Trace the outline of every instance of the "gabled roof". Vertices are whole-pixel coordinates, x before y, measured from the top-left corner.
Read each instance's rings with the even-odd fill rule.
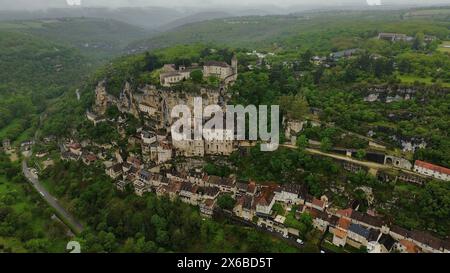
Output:
[[[354,209],[349,208],[348,209],[340,210],[337,211],[336,214],[342,217],[345,217],[350,218],[352,214],[353,210]]]
[[[175,193],[179,192],[181,187],[181,183],[176,181],[170,181],[168,185],[166,187],[166,191],[168,192]]]
[[[418,253],[419,251],[419,247],[417,245],[410,241],[405,239],[403,239],[398,242],[404,247],[405,247],[407,253]]]
[[[418,160],[416,160],[415,164],[416,166],[431,170],[437,172],[448,175],[450,175],[450,169],[436,165],[426,162]]]
[[[382,234],[378,242],[381,244],[389,251],[391,250],[393,246],[396,242],[390,235],[386,234]]]
[[[97,160],[97,156],[93,154],[88,154],[84,157],[87,161],[92,162],[93,162]]]
[[[205,187],[201,189],[204,191],[204,195],[212,197],[217,195],[220,191],[220,189],[216,187]]]
[[[383,221],[381,218],[372,216],[364,213],[361,213],[357,211],[352,211],[351,218],[360,222],[367,224],[371,226],[377,227],[381,227],[383,225]]]
[[[325,204],[322,200],[314,198],[313,197],[312,203],[315,207],[316,206],[323,208],[325,205]]]
[[[357,234],[367,239],[369,238],[370,230],[367,229],[360,225],[356,224],[350,224],[349,231],[353,231],[352,232]]]
[[[430,234],[426,232],[418,231],[411,231],[410,234],[412,239],[413,239],[421,243],[429,246],[435,249],[439,250],[442,245],[443,245],[443,241],[441,239],[437,238]]]
[[[148,180],[149,179],[151,178],[151,173],[145,170],[141,170],[139,174],[140,176],[141,177]]]
[[[410,231],[404,228],[403,228],[395,225],[390,228],[391,232],[395,233],[404,237],[409,237],[410,235]]]
[[[183,191],[188,192],[192,192],[194,188],[194,185],[192,183],[188,182],[185,182],[181,183],[181,185],[180,190]]]
[[[116,172],[114,173],[122,172],[122,164],[118,163],[120,164],[117,164],[111,167],[112,171]]]
[[[338,223],[339,219],[339,218],[333,215],[331,215],[325,212],[314,208],[309,208],[308,211],[314,219],[315,218],[320,219],[327,222],[332,225],[336,225]]]
[[[253,207],[253,200],[254,200],[252,196],[248,195],[244,195],[238,199],[237,204],[237,205],[241,205],[243,209],[251,210]]]
[[[234,182],[234,180],[230,178],[226,178],[215,176],[209,176],[208,179],[208,183],[221,186],[225,186],[229,187],[233,186]]]
[[[370,229],[370,233],[368,238],[366,239],[370,242],[373,241],[377,241],[381,232],[379,230],[375,229]]]
[[[341,239],[344,239],[347,235],[347,231],[342,230],[338,229],[334,229],[333,234],[334,232],[334,235]]]
[[[302,186],[298,184],[290,183],[289,184],[285,184],[280,187],[277,191],[280,192],[282,191],[294,194],[300,195],[302,190]]]
[[[339,227],[345,230],[348,230],[349,226],[350,226],[351,222],[349,219],[343,218],[341,217],[338,222],[338,227]]]
[[[79,143],[71,143],[67,146],[71,149],[76,149],[74,150],[81,149],[81,144]]]

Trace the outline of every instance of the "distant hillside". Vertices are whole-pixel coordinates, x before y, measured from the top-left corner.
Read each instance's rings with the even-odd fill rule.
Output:
[[[181,26],[192,23],[204,21],[209,20],[224,18],[228,17],[232,17],[232,14],[225,12],[212,11],[210,12],[202,12],[187,16],[176,20],[164,25],[159,28],[161,31],[168,30]]]
[[[131,7],[111,9],[103,7],[83,7],[81,8],[53,8],[44,10],[26,11],[0,11],[0,21],[19,20],[27,20],[65,18],[79,18],[79,17],[108,19],[118,20],[130,24],[150,29],[154,29],[162,25],[170,23],[172,21],[186,16],[187,15],[174,9],[158,7],[138,8]]]
[[[0,22],[0,29],[14,31],[29,33],[54,42],[77,48],[84,54],[97,59],[102,59],[119,55],[130,42],[149,37],[151,33],[148,31],[138,27],[118,21],[106,19],[84,18],[66,18],[62,19],[53,19],[25,21],[12,21]]]
[[[100,7],[84,7],[82,8],[56,8],[44,10],[28,11],[0,11],[0,21],[23,20],[58,19],[59,18],[98,18],[116,20],[129,24],[141,27],[150,30],[160,30],[161,27],[174,23],[172,27],[188,23],[201,21],[209,19],[221,18],[231,16],[230,14],[237,14],[226,11],[218,10],[186,9],[180,9],[157,7],[126,7],[113,9]],[[164,29],[168,29],[166,26]]]
[[[93,68],[87,65],[88,61],[74,49],[62,46],[30,34],[4,31],[0,30],[0,139],[8,138],[12,140],[23,140],[30,137],[32,130],[27,130],[37,125],[39,113],[45,110],[52,100],[67,92],[75,92],[75,88]]]
[[[327,52],[344,48],[358,46],[358,37],[365,38],[376,35],[378,31],[392,31],[413,34],[417,32],[423,32],[439,36],[439,37],[448,35],[448,21],[443,20],[437,21],[414,19],[403,19],[404,11],[341,11],[306,13],[282,16],[253,16],[218,19],[184,25],[146,40],[131,44],[128,48],[143,50],[172,46],[178,44],[206,43],[224,45],[235,47],[246,47],[254,49],[282,48],[295,49],[301,49],[314,48],[314,50]]]

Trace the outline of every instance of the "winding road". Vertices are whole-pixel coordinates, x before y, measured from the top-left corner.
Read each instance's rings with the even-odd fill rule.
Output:
[[[28,167],[26,160],[22,161],[22,171],[27,180],[29,181],[38,192],[47,202],[57,213],[60,218],[62,218],[63,222],[67,223],[70,229],[76,234],[78,234],[83,231],[83,227],[76,218],[71,215],[68,211],[61,206],[56,198],[51,195],[39,181],[37,177],[32,173]]]

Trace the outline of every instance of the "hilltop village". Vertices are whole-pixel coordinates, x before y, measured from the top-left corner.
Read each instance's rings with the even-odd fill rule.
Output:
[[[330,243],[338,247],[349,245],[357,249],[364,248],[370,253],[386,253],[393,252],[416,253],[421,252],[450,253],[450,242],[436,237],[426,232],[405,229],[396,225],[375,211],[359,212],[357,207],[337,207],[326,195],[314,196],[303,187],[295,183],[285,184],[275,182],[259,183],[252,181],[241,181],[233,174],[224,178],[204,172],[204,159],[208,157],[226,158],[234,153],[242,152],[260,144],[256,141],[173,140],[170,133],[170,125],[174,123],[169,113],[175,105],[186,104],[192,109],[194,97],[202,97],[204,106],[214,104],[224,107],[230,98],[228,91],[238,78],[238,59],[234,55],[230,63],[209,60],[202,65],[195,63],[189,66],[170,64],[164,64],[159,75],[159,84],[134,87],[130,82],[126,82],[118,97],[108,93],[108,85],[106,80],[97,83],[94,105],[86,111],[86,119],[95,126],[104,123],[113,124],[120,136],[126,139],[129,149],[123,149],[117,143],[99,144],[87,139],[67,138],[60,141],[61,159],[65,161],[82,161],[85,165],[99,165],[114,182],[117,189],[124,192],[131,190],[139,197],[151,192],[160,197],[166,196],[173,200],[178,199],[189,205],[198,206],[202,216],[213,218],[217,214],[223,214],[249,225],[276,233],[288,240],[294,238],[300,248],[304,242],[299,239],[300,231],[292,222],[298,221],[306,214],[311,216],[314,228],[321,232],[331,234]],[[358,150],[334,148],[327,152],[320,151],[320,142],[308,140],[306,151],[314,155],[330,158],[339,163],[346,172],[357,173],[363,170],[371,173],[383,182],[396,181],[422,186],[432,179],[450,182],[450,169],[419,160],[413,162],[389,151],[384,144],[364,135],[375,152],[369,152],[361,157]],[[298,149],[297,137],[307,127],[327,126],[317,116],[322,110],[311,107],[306,110],[313,117],[302,120],[285,118],[283,122],[286,140],[281,146],[291,149]],[[413,88],[394,88],[381,86],[367,88],[364,101],[369,102],[387,102],[409,98],[418,91]],[[203,78],[215,77],[219,82],[218,87],[200,86],[196,92],[175,90],[179,84],[190,80],[200,71]],[[350,58],[358,53],[358,49],[350,49],[325,56],[311,56],[313,64],[326,66],[343,58]],[[394,42],[412,40],[407,35],[381,32],[377,38]],[[404,151],[426,147],[426,142],[418,141],[402,143]],[[270,65],[263,63],[264,55],[255,51],[247,54],[258,56],[260,62],[245,67],[250,70],[263,65],[270,69]],[[127,127],[130,118],[140,120],[143,125],[130,132]],[[232,207],[224,207],[219,200],[232,199]],[[22,143],[22,150],[30,150],[34,142]],[[117,115],[112,116],[107,113],[112,106],[118,109]],[[2,146],[8,150],[11,144],[5,139]],[[35,156],[46,159],[46,152]],[[285,61],[284,66],[295,65]],[[428,40],[435,39],[427,35]],[[56,141],[49,137],[47,141]]]

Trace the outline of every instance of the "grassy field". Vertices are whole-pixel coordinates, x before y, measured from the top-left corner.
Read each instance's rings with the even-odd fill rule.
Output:
[[[431,77],[428,77],[424,78],[411,75],[400,75],[396,76],[402,81],[400,82],[408,84],[413,84],[416,82],[422,83],[423,84],[430,85],[434,84]],[[445,82],[441,83],[443,87],[450,87],[450,83],[448,82]]]
[[[439,46],[438,50],[442,52],[445,52],[450,53],[450,41],[445,41]]]

